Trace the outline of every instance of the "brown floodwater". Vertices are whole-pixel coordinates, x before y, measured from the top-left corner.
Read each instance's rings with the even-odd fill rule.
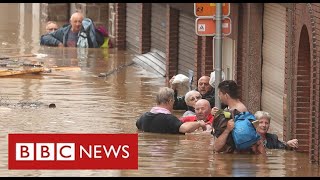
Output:
[[[137,65],[122,66],[131,62],[133,55],[128,52],[114,49],[90,49],[83,51],[73,48],[66,48],[44,47],[39,46],[39,37],[44,32],[44,27],[39,18],[38,4],[10,4],[0,3],[0,57],[35,54],[37,57],[27,57],[15,58],[14,62],[38,62],[53,70],[47,73],[0,77],[0,176],[197,176],[205,177],[215,176],[319,176],[319,166],[309,163],[308,154],[282,150],[267,150],[267,157],[244,154],[213,154],[213,139],[211,135],[201,132],[197,132],[184,135],[173,135],[146,133],[138,132],[135,125],[136,119],[154,105],[154,96],[160,86],[165,86],[165,78],[146,71]],[[139,153],[139,170],[8,170],[8,133],[138,133]],[[56,108],[47,108],[50,103],[55,103]],[[98,77],[102,73],[108,73],[107,77]],[[175,112],[178,117],[183,112]],[[53,67],[66,67],[59,70]]]

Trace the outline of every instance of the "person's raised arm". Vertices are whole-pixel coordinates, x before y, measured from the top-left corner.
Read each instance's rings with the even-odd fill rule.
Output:
[[[200,127],[202,127],[202,128],[205,132],[206,128],[206,123],[203,121],[197,121],[195,122],[186,122],[181,125],[179,129],[179,132],[182,133],[190,133],[196,130]]]
[[[228,121],[227,126],[227,127],[220,136],[216,139],[215,138],[214,146],[214,150],[217,152],[221,152],[227,141],[228,136],[231,132],[234,127],[234,123],[233,119],[232,119]]]
[[[40,45],[51,46],[56,46],[63,47],[63,28],[58,29],[57,31],[43,35],[41,36],[40,41]]]

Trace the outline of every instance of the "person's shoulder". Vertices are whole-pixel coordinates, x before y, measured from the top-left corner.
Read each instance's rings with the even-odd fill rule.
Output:
[[[196,118],[197,120],[196,115],[188,115],[190,116],[186,116],[179,119],[183,122],[191,122],[196,120]]]
[[[266,136],[273,139],[278,139],[278,136],[276,134],[270,133],[266,133]]]

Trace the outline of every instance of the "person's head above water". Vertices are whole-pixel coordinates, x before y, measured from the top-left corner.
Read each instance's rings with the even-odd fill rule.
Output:
[[[82,22],[84,18],[83,14],[79,12],[76,12],[72,14],[70,20],[71,27],[71,31],[75,33],[80,31],[82,26]]]
[[[59,27],[57,23],[53,21],[48,21],[46,25],[46,32],[49,33],[57,30]]]

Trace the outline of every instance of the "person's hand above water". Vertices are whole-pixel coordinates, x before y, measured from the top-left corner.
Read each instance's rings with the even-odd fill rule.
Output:
[[[293,148],[298,148],[298,140],[297,139],[293,139],[288,141],[287,140],[287,145]]]
[[[214,107],[211,109],[211,114],[214,116],[219,109],[220,108]]]

